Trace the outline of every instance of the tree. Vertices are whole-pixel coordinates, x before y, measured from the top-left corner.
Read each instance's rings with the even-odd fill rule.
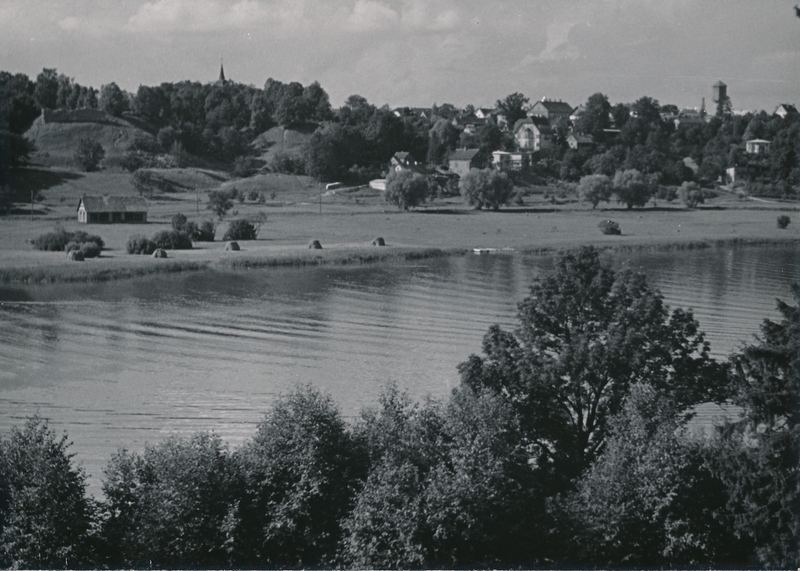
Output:
[[[147,445],[142,455],[120,450],[113,456],[106,469],[103,483],[105,518],[102,528],[103,539],[109,551],[106,555],[109,565],[143,567],[153,563],[165,567],[197,567],[224,566],[227,562],[225,527],[230,515],[229,501],[233,479],[230,457],[219,436],[208,433],[198,433],[188,438],[172,437],[155,446]]]
[[[33,96],[39,106],[43,108],[54,109],[57,107],[58,90],[58,76],[56,68],[44,68],[41,73],[37,76],[36,85]]]
[[[610,199],[612,191],[612,186],[611,179],[607,176],[600,173],[595,175],[588,175],[581,178],[578,185],[578,191],[582,200],[590,202],[595,209],[601,200],[608,202]]]
[[[72,466],[72,455],[68,451],[70,444],[66,434],[58,437],[45,420],[37,416],[28,419],[23,428],[13,428],[9,437],[0,442],[0,565],[16,568],[55,568],[71,564],[79,564],[86,555],[87,541],[94,516],[93,507],[86,495],[86,477],[82,470]]]
[[[473,356],[459,366],[462,384],[476,391],[488,390],[503,397],[518,411],[535,464],[554,473],[563,485],[589,466],[605,442],[609,417],[618,412],[633,383],[646,381],[682,406],[725,398],[724,369],[708,356],[709,348],[691,313],[677,309],[670,314],[660,293],[649,287],[643,274],[625,270],[618,273],[600,262],[599,252],[590,246],[560,256],[552,273],[536,281],[531,288],[531,295],[519,304],[518,326],[514,335],[492,325],[483,342],[484,357]]]
[[[501,205],[508,204],[511,198],[514,186],[506,173],[492,169],[472,169],[460,179],[459,188],[462,196],[467,203],[476,208],[491,208],[497,211]]]
[[[89,172],[98,170],[100,163],[105,156],[105,151],[102,145],[97,141],[87,137],[80,140],[78,147],[74,154],[74,158],[84,171]]]
[[[617,202],[626,204],[627,208],[631,210],[633,206],[644,207],[652,196],[652,190],[650,185],[641,172],[635,169],[628,169],[630,170],[618,171],[615,175],[613,181],[613,190],[617,197]]]
[[[253,223],[245,219],[238,219],[230,222],[226,231],[223,237],[223,241],[236,240],[257,240],[258,231]]]
[[[124,92],[118,87],[116,83],[112,82],[102,86],[100,92],[100,96],[98,106],[101,110],[105,111],[111,115],[117,117],[121,117],[123,113],[128,110],[128,100]]]
[[[236,514],[230,531],[232,545],[239,565],[281,567],[311,566],[316,567],[332,565],[341,533],[340,524],[350,503],[359,465],[343,421],[331,398],[310,387],[304,387],[280,397],[272,410],[259,425],[255,437],[236,452],[236,461],[242,482],[236,505]]]
[[[609,114],[611,110],[611,106],[606,95],[599,93],[595,93],[589,97],[582,113],[575,124],[575,128],[578,132],[587,134],[592,136],[596,142],[600,142],[604,140],[604,129],[608,128],[609,124]]]
[[[747,558],[735,536],[729,518],[724,517],[726,496],[721,482],[712,475],[703,460],[701,445],[692,442],[683,434],[685,415],[671,400],[645,383],[633,386],[623,408],[609,423],[609,438],[600,456],[578,483],[577,488],[559,507],[566,512],[567,518],[559,522],[560,531],[572,535],[566,543],[568,551],[563,554],[564,560],[583,565],[619,567],[693,567],[724,564],[740,564]]]
[[[426,177],[405,169],[399,171],[391,170],[386,180],[386,188],[384,196],[386,201],[396,205],[403,210],[407,210],[411,207],[415,207],[425,202],[428,192],[428,183]]]
[[[689,208],[696,208],[699,204],[703,204],[705,197],[703,189],[696,183],[687,181],[682,183],[678,191],[682,202]]]
[[[730,496],[729,506],[734,515],[737,533],[754,541],[756,557],[764,567],[795,568],[800,564],[800,454],[800,305],[800,285],[793,284],[794,306],[778,300],[778,310],[782,316],[781,322],[765,320],[761,328],[762,335],[756,344],[749,345],[732,358],[734,384],[736,391],[733,401],[744,409],[741,421],[730,423],[721,435],[716,460],[717,472],[725,483]]]
[[[517,120],[527,117],[527,113],[525,108],[529,102],[529,98],[518,92],[506,96],[503,100],[497,100],[496,107],[505,114],[507,123],[512,129]]]
[[[208,194],[209,199],[206,208],[212,211],[221,221],[234,204],[233,201],[234,196],[232,191],[220,190],[218,191],[210,191]]]

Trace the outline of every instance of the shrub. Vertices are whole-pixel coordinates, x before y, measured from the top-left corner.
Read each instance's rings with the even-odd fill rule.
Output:
[[[297,156],[284,151],[277,151],[270,156],[268,167],[274,172],[279,173],[300,175],[305,174],[305,166],[302,157]]]
[[[231,221],[223,237],[223,241],[234,240],[255,240],[257,237],[258,231],[253,223],[245,219],[239,219]]]
[[[52,232],[44,234],[32,240],[32,244],[36,250],[51,251],[66,251],[67,244],[74,243],[79,245],[88,242],[95,243],[100,250],[105,246],[103,240],[98,236],[89,234],[83,231],[68,232],[62,228],[57,228]]]
[[[695,182],[684,182],[678,190],[681,200],[687,208],[696,208],[699,204],[703,204],[705,201],[705,194],[703,189]]]
[[[214,242],[216,228],[211,220],[204,220],[199,224],[193,237],[194,241],[210,242]]]
[[[171,225],[173,230],[178,231],[184,231],[188,221],[187,217],[181,213],[176,213],[171,219]]]
[[[612,184],[611,179],[607,176],[600,173],[595,175],[588,175],[581,178],[577,187],[581,199],[592,204],[593,208],[596,208],[600,201],[609,201],[612,194]]]
[[[259,192],[257,190],[253,189],[254,190],[250,190],[247,194],[247,199],[252,202],[256,202],[257,201],[259,196]]]
[[[781,229],[783,229],[787,228],[791,221],[790,217],[786,215],[781,215],[777,217],[777,227]]]
[[[184,232],[173,230],[164,230],[158,232],[153,236],[152,240],[155,244],[157,248],[161,248],[167,250],[190,249],[192,248],[192,241],[190,236]]]
[[[101,252],[101,248],[94,242],[76,242],[72,241],[66,245],[65,250],[66,252],[75,251],[80,252],[84,258],[94,258],[99,256]]]
[[[258,162],[254,157],[246,156],[239,156],[234,160],[232,172],[236,176],[242,178],[253,176],[258,170]]]
[[[233,206],[233,200],[238,194],[238,190],[235,188],[229,191],[222,190],[218,191],[212,191],[208,193],[209,201],[208,199],[207,209],[211,210],[221,220]]]
[[[425,202],[428,191],[428,184],[426,178],[422,175],[406,170],[397,171],[392,170],[389,174],[386,180],[386,188],[384,196],[386,201],[396,205],[401,209],[407,210],[410,207],[414,207]]]
[[[145,236],[140,234],[138,235],[134,235],[129,238],[126,245],[126,250],[128,254],[140,254],[149,255],[153,253],[157,247],[155,243]]]
[[[97,170],[101,162],[105,155],[105,151],[100,143],[90,138],[82,138],[74,154],[75,161],[80,165],[83,170],[88,172]]]
[[[614,221],[610,220],[604,220],[599,223],[598,226],[604,235],[621,235],[621,229],[618,223]]]
[[[459,186],[461,193],[467,203],[478,209],[485,208],[491,208],[496,211],[500,206],[508,203],[512,197],[514,185],[505,173],[490,169],[472,169],[461,178]]]

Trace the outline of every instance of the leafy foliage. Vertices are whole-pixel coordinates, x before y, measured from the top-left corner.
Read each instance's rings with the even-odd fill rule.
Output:
[[[65,251],[67,245],[71,243],[79,245],[86,243],[93,243],[100,251],[104,246],[104,242],[101,237],[95,235],[91,235],[83,231],[68,231],[60,227],[56,227],[54,231],[39,236],[31,241],[34,248],[38,250],[51,251]]]
[[[384,195],[385,200],[390,203],[397,205],[401,210],[407,210],[411,207],[415,207],[425,202],[428,192],[428,182],[425,176],[404,169],[399,171],[391,170],[386,180],[386,189]]]
[[[725,382],[720,366],[708,356],[708,346],[691,313],[678,309],[669,314],[661,295],[648,286],[644,275],[625,270],[618,273],[601,263],[597,251],[591,247],[559,256],[554,273],[538,280],[531,288],[531,295],[519,304],[519,324],[514,335],[492,326],[483,341],[484,358],[473,355],[459,366],[463,385],[475,391],[488,390],[505,398],[521,415],[525,435],[540,467],[557,470],[561,478],[572,479],[590,465],[605,442],[609,418],[618,412],[633,383],[646,381],[683,406],[724,396]]]
[[[140,254],[149,255],[153,253],[158,246],[154,241],[141,234],[130,236],[126,244],[126,250],[128,254]]]
[[[258,231],[255,225],[250,221],[246,219],[237,219],[230,222],[226,231],[223,237],[223,241],[236,240],[257,240]]]
[[[66,565],[69,559],[74,564],[87,557],[88,539],[93,517],[93,507],[86,495],[85,475],[81,470],[72,466],[72,455],[68,453],[69,443],[65,434],[59,438],[44,419],[33,417],[28,420],[22,429],[13,428],[9,437],[0,442],[0,557],[4,565],[16,568],[54,568]]]
[[[606,235],[621,235],[622,232],[620,226],[617,222],[610,220],[602,220],[598,225],[602,233]]]
[[[161,248],[167,250],[190,249],[192,248],[192,239],[186,232],[174,230],[164,230],[156,232],[153,236],[152,241],[156,246],[156,248]]]
[[[82,138],[74,154],[74,159],[83,170],[89,172],[98,170],[100,163],[105,156],[105,150],[99,142],[89,138]]]
[[[467,203],[476,208],[490,208],[496,211],[501,206],[509,203],[513,194],[513,183],[506,173],[491,169],[472,169],[460,179],[459,188],[462,196]]]
[[[578,190],[581,200],[590,202],[595,209],[601,200],[608,202],[610,199],[612,191],[612,184],[610,178],[603,174],[597,174],[593,175],[588,175],[581,178],[578,185]]]
[[[112,458],[105,472],[103,489],[106,499],[104,506],[106,513],[101,531],[106,546],[115,550],[106,554],[113,562],[142,568],[152,563],[166,567],[205,567],[226,565],[228,561],[225,529],[231,515],[229,502],[232,470],[229,453],[218,436],[207,433],[199,433],[187,439],[172,437],[155,446],[146,446],[143,456],[120,449]]]
[[[234,205],[233,200],[238,194],[238,192],[234,193],[235,189],[226,191],[225,190],[215,191],[208,192],[208,198],[207,209],[211,210],[221,221],[227,213]]]
[[[777,227],[781,229],[783,229],[787,228],[791,221],[790,217],[787,215],[779,215],[777,218]]]
[[[696,182],[684,182],[679,189],[679,195],[683,203],[689,208],[696,208],[699,204],[703,204],[705,201],[705,194],[703,189]]]
[[[340,522],[348,509],[358,469],[353,447],[340,415],[330,398],[306,386],[280,398],[270,413],[259,425],[255,437],[235,454],[242,482],[235,506],[235,518],[232,522],[231,539],[240,565],[279,567],[328,564],[333,562],[340,533]]]

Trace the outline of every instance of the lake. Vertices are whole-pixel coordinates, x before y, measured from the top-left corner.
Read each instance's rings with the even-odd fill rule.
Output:
[[[480,350],[481,338],[492,323],[514,327],[517,303],[524,298],[533,279],[553,266],[553,257],[515,254],[466,255],[404,264],[256,270],[226,273],[210,271],[95,284],[0,288],[0,433],[36,413],[49,418],[54,429],[68,431],[76,457],[90,475],[90,490],[97,495],[103,467],[118,446],[138,450],[169,435],[213,429],[234,446],[249,438],[277,395],[307,382],[331,394],[349,419],[357,416],[363,407],[374,405],[387,382],[394,382],[415,397],[445,397],[458,382],[456,365]],[[790,283],[800,280],[800,249],[788,247],[759,246],[605,255],[618,267],[626,264],[644,271],[672,307],[692,308],[717,357],[723,358],[754,337],[764,317],[778,318],[774,299],[791,300]]]

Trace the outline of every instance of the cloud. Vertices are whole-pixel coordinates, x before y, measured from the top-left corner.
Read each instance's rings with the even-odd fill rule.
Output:
[[[347,18],[346,23],[346,29],[353,31],[369,31],[385,29],[396,25],[400,19],[398,12],[378,2],[370,0],[358,0],[355,4],[352,11]]]

